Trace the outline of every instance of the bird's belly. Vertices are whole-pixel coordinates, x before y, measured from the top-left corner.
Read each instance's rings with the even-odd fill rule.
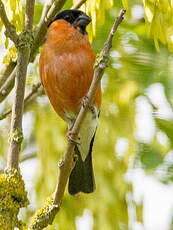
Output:
[[[64,119],[65,112],[71,112],[77,114],[80,108],[82,99],[87,93],[93,77],[93,61],[86,57],[85,58],[81,55],[64,54],[60,56],[54,56],[53,60],[48,62],[46,60],[47,65],[44,64],[44,72],[42,75],[42,80],[44,87],[52,105],[57,113]]]

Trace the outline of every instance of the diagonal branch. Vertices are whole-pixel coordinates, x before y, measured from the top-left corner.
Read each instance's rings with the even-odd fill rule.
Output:
[[[10,75],[6,80],[2,86],[0,88],[0,102],[2,102],[8,95],[11,91],[14,86],[14,81],[16,74],[16,65],[13,70]]]
[[[32,88],[31,92],[25,97],[24,102],[24,108],[28,105],[28,101],[29,103],[33,98],[33,96],[40,95],[41,93],[40,91],[41,85],[40,81],[39,83],[33,85]],[[0,115],[0,120],[2,120],[6,118],[10,113],[11,115],[12,109],[8,109],[7,111],[1,114]]]
[[[43,209],[45,212],[38,211],[33,219],[33,223],[30,226],[30,230],[35,229],[36,225],[40,230],[52,223],[59,209],[63,198],[66,185],[72,169],[75,163],[73,155],[75,144],[74,142],[69,141],[67,147],[64,158],[59,165],[59,180],[52,199],[53,199],[51,203],[50,202],[47,208],[46,204]],[[72,139],[78,135],[81,125],[87,113],[88,109],[92,104],[98,87],[108,62],[109,51],[112,46],[112,41],[114,34],[122,20],[124,15],[126,11],[123,8],[115,21],[107,40],[104,45],[103,49],[96,61],[94,75],[90,88],[87,95],[88,100],[86,105],[81,107],[80,111],[73,127],[71,131]],[[49,217],[48,219],[44,218],[44,215]],[[39,216],[40,214],[41,212],[41,216]]]
[[[20,162],[21,163],[22,163],[28,160],[35,158],[36,160],[37,156],[37,152],[30,152],[32,153],[24,154],[22,155],[19,160]],[[5,169],[6,168],[0,168],[0,174],[3,174]]]
[[[9,37],[14,43],[16,46],[19,37],[18,36],[16,32],[16,28],[9,22],[7,15],[5,11],[4,5],[1,0],[0,1],[0,17],[6,29],[6,33],[5,33],[7,37]]]
[[[4,65],[0,70],[0,89],[2,85],[3,86],[4,83],[5,85],[5,82],[8,78],[12,72],[16,65],[16,63],[12,61],[11,61],[8,66]],[[0,91],[1,93],[1,89]]]
[[[23,154],[20,158],[20,163],[21,163],[30,159],[36,158],[37,156],[37,152],[32,152],[28,154]]]
[[[74,4],[71,8],[72,9],[77,9],[81,7],[87,0],[80,0]]]
[[[55,0],[46,0],[46,1],[43,8],[42,13],[38,26],[38,28],[42,28],[41,27],[45,20],[46,22],[47,20],[47,16],[48,12],[50,9],[52,5]]]

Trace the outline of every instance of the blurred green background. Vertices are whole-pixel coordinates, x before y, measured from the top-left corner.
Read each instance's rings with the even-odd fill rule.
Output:
[[[173,178],[173,77],[173,58],[172,54],[173,34],[172,24],[173,16],[173,7],[170,1],[133,0],[129,1],[111,0],[88,1],[88,5],[82,8],[93,18],[93,23],[88,29],[90,39],[95,53],[101,50],[116,16],[124,5],[127,10],[125,17],[114,37],[108,65],[102,81],[102,88],[103,96],[100,120],[93,151],[93,158],[96,181],[96,191],[90,195],[81,194],[76,197],[72,197],[66,191],[61,209],[56,218],[53,225],[46,229],[73,230],[92,230],[114,230],[168,230],[173,229],[172,219],[173,201],[171,197],[173,190],[172,182]],[[23,121],[24,141],[22,145],[21,157],[33,154],[34,158],[28,159],[21,163],[21,168],[29,194],[31,205],[26,209],[21,211],[21,218],[28,222],[36,209],[41,207],[46,197],[52,193],[57,183],[58,163],[64,153],[67,143],[65,136],[67,130],[66,125],[55,113],[46,96],[40,92],[41,96],[33,97],[26,107]],[[0,84],[1,86],[4,68],[11,61],[16,62],[16,52],[14,48],[7,54],[11,44],[3,35],[3,29],[1,25],[0,44],[1,59],[2,63],[0,75]],[[0,167],[5,168],[8,146],[8,134],[10,126],[10,116],[0,121]],[[33,63],[29,65],[26,89],[26,96],[31,90],[33,85],[39,82],[38,55]],[[17,0],[15,7],[19,8],[11,18],[20,31],[23,21],[23,10],[21,2]],[[14,91],[0,104],[0,114],[11,108]],[[44,1],[36,1],[34,24],[39,22]],[[63,9],[71,8],[73,2],[68,0]]]

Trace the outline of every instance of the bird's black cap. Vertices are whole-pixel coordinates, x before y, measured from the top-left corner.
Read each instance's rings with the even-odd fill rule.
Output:
[[[52,22],[57,21],[55,20],[63,19],[71,24],[72,24],[76,21],[77,26],[78,26],[83,30],[81,31],[85,32],[85,29],[87,25],[91,22],[91,18],[86,14],[83,12],[79,10],[74,9],[72,10],[65,10],[56,15],[52,21],[50,22],[48,26],[50,26]]]

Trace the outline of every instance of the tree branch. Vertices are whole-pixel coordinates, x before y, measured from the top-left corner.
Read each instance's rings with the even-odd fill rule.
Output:
[[[42,85],[41,82],[38,83],[32,86],[32,90],[31,91],[25,99],[24,102],[25,100],[25,106],[26,106],[28,102],[32,97],[35,93],[38,93],[40,88],[41,88]]]
[[[32,152],[28,154],[23,154],[20,158],[20,163],[21,163],[30,159],[36,158],[37,156],[37,152]]]
[[[77,9],[81,7],[87,0],[80,0],[74,4],[71,8],[72,9]]]
[[[10,75],[4,83],[0,88],[0,102],[2,102],[8,95],[11,91],[14,86],[14,81],[16,74],[16,65]]]
[[[34,12],[35,0],[30,0],[32,1],[27,0],[26,2],[26,6],[25,21],[25,27],[24,29],[28,30],[32,30],[33,20]]]
[[[73,168],[75,163],[73,154],[74,150],[75,144],[74,142],[69,141],[67,147],[64,157],[64,159],[60,162],[59,167],[59,177],[57,186],[54,193],[52,202],[48,204],[50,206],[48,207],[45,205],[42,212],[46,209],[45,213],[41,213],[41,218],[43,219],[39,219],[39,214],[36,213],[36,215],[33,222],[30,227],[31,229],[35,229],[34,227],[35,223],[39,229],[42,229],[47,226],[53,222],[55,216],[59,210],[64,194],[65,188],[72,169]],[[87,105],[81,107],[80,111],[77,118],[71,131],[72,137],[72,139],[75,139],[76,135],[78,135],[81,125],[85,117],[89,107],[91,106],[97,91],[100,82],[108,62],[108,57],[110,49],[112,46],[112,39],[116,30],[123,19],[123,17],[126,11],[122,9],[113,26],[107,40],[104,45],[103,49],[96,61],[95,66],[93,81],[92,82],[89,90],[87,94]],[[44,219],[44,214],[50,218]],[[40,209],[39,212],[37,213],[40,213]]]
[[[45,2],[42,13],[38,26],[38,28],[41,28],[42,24],[44,24],[44,21],[47,21],[47,16],[48,12],[53,4],[53,2],[56,0],[46,0],[46,4]]]
[[[40,82],[38,83],[33,85],[32,88],[31,92],[28,94],[24,100],[24,108],[27,106],[28,102],[32,99],[33,95],[37,94],[35,93],[39,94],[41,92],[39,91],[41,87],[41,83]],[[7,111],[1,114],[0,115],[0,120],[2,120],[6,118],[10,113],[11,115],[12,109],[8,109]]]
[[[7,167],[12,168],[18,168],[19,159],[19,155],[21,144],[23,138],[22,129],[22,117],[23,113],[24,97],[25,88],[26,76],[27,68],[29,60],[31,46],[30,48],[30,43],[28,43],[28,38],[30,38],[31,40],[32,34],[32,27],[34,11],[35,0],[28,0],[26,1],[26,5],[25,22],[24,29],[21,35],[20,40],[18,43],[18,52],[19,50],[16,69],[15,86],[15,93],[13,105],[12,110],[11,129],[10,130],[10,144],[8,154]]]
[[[7,15],[5,11],[4,5],[1,0],[0,1],[0,16],[3,23],[6,29],[6,33],[5,31],[6,36],[10,38],[14,43],[16,46],[19,37],[16,32],[16,28],[9,22]]]
[[[11,74],[16,65],[16,63],[11,61],[8,66],[4,65],[5,66],[1,68],[0,73],[0,89],[2,85],[6,83],[5,82]]]
[[[22,163],[26,161],[37,157],[37,152],[32,152],[28,154],[23,154],[20,158],[19,162]],[[0,174],[3,174],[5,169],[6,168],[1,168],[0,170]]]

